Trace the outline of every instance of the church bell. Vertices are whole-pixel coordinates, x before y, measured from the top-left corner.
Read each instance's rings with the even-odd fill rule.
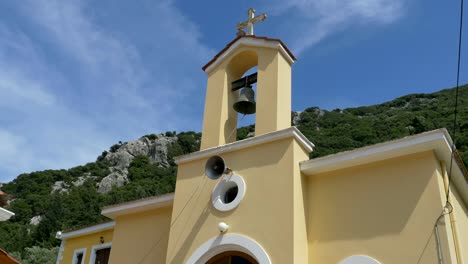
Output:
[[[240,94],[238,100],[234,103],[233,107],[236,112],[246,115],[250,114],[254,114],[256,111],[255,95],[254,91],[250,85],[249,86],[245,86],[240,92]]]

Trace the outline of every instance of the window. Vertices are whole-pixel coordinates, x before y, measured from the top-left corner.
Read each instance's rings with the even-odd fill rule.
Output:
[[[93,246],[91,255],[90,260],[90,264],[108,264],[110,255],[111,247],[112,243],[110,241],[109,243],[105,243],[100,245]]]
[[[224,252],[215,256],[208,261],[207,264],[258,264],[258,262],[253,258],[245,253],[233,251],[227,251],[229,252]]]
[[[72,264],[84,264],[84,260],[86,252],[86,248],[82,248],[74,251],[73,260],[72,259]]]
[[[245,182],[241,176],[235,174],[231,175],[225,175],[217,184],[214,189],[212,193],[212,203],[214,207],[218,210],[223,211],[228,211],[233,209],[239,205],[245,194],[246,188]]]

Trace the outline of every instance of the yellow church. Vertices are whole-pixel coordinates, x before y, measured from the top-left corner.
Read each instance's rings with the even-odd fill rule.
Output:
[[[208,76],[200,151],[176,158],[178,169],[175,192],[102,208],[102,214],[113,221],[57,234],[61,241],[57,264],[160,264],[377,264],[450,264],[468,263],[468,174],[456,152],[452,152],[452,140],[444,128],[400,139],[319,158],[308,159],[315,146],[296,128],[291,126],[291,68],[296,58],[281,40],[253,35],[253,24],[265,19],[265,15],[255,16],[251,9],[248,21],[238,25],[239,35],[202,68]],[[238,113],[248,114],[255,112],[255,136],[236,142],[236,133]],[[256,103],[253,99],[252,85],[256,81]],[[258,72],[245,76],[255,66]]]

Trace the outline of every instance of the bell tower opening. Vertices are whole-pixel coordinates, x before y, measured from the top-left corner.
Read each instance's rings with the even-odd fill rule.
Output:
[[[234,102],[233,107],[237,113],[237,119],[236,140],[240,140],[255,136],[256,107],[257,82],[253,82],[246,88],[240,89],[236,102]],[[258,66],[254,66],[247,71],[241,78],[257,78],[258,73],[257,70]]]

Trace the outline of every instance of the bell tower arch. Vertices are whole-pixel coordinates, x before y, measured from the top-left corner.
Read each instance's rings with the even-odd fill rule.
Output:
[[[280,40],[249,35],[236,38],[230,43],[207,64],[202,68],[208,75],[201,146],[201,150],[222,145],[236,141],[237,112],[233,109],[233,105],[239,97],[239,91],[232,91],[231,83],[239,78],[251,68],[257,66],[257,82],[255,135],[261,135],[290,127],[291,99],[291,66],[296,58]]]

